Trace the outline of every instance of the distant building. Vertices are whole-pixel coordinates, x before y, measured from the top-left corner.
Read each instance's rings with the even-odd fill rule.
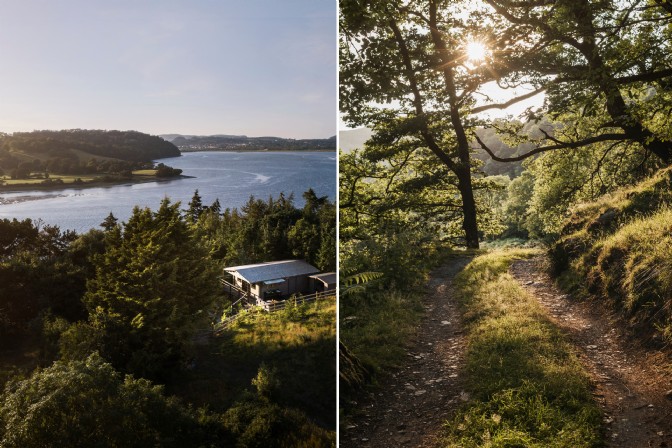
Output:
[[[223,270],[232,276],[231,281],[224,281],[225,286],[229,286],[229,292],[240,296],[245,295],[248,302],[259,304],[273,300],[282,300],[294,294],[307,294],[335,289],[335,273],[320,274],[318,269],[303,260],[284,260],[282,261],[268,262],[238,266],[228,267]]]

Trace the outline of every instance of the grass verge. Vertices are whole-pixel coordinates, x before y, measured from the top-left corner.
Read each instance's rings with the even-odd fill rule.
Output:
[[[601,413],[591,395],[588,377],[561,333],[549,320],[541,307],[507,272],[513,259],[535,255],[539,250],[519,249],[494,252],[476,258],[455,279],[456,290],[464,310],[469,336],[467,359],[467,386],[471,399],[446,426],[445,446],[455,447],[601,447]]]
[[[352,301],[347,308],[341,303],[340,328],[341,339],[368,369],[374,374],[396,366],[405,358],[405,346],[413,333],[422,313],[421,300],[422,296],[421,292],[411,291],[387,290],[367,294],[366,298]]]

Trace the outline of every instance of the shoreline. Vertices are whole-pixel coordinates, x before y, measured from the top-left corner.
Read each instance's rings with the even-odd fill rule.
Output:
[[[35,184],[12,185],[8,186],[4,185],[0,186],[0,205],[14,204],[51,197],[63,196],[57,193],[67,190],[82,190],[92,188],[110,188],[119,186],[140,184],[154,182],[166,182],[174,180],[194,178],[194,176],[180,175],[167,178],[145,177],[134,179],[125,179],[122,181],[96,181],[80,184],[53,184],[49,185]],[[27,192],[46,192],[54,192],[53,195],[43,196],[20,196],[12,198],[5,198],[1,196],[7,194]]]
[[[42,184],[0,185],[0,206],[20,203],[54,197],[64,196],[58,193],[68,190],[81,190],[93,188],[110,188],[119,186],[140,184],[154,182],[166,182],[174,180],[194,178],[196,176],[180,175],[167,178],[161,178],[142,176],[137,176],[137,179],[125,179],[116,181],[112,180],[108,181],[95,181],[79,184]],[[333,149],[322,149],[302,150],[280,149],[218,149],[204,150],[180,150],[181,153],[191,153],[202,152],[206,153],[213,152],[246,153],[251,152],[272,152],[276,153],[283,152],[299,153],[316,152],[322,152],[333,153],[337,155],[338,151]],[[54,192],[50,195],[30,196],[30,195],[7,198],[3,197],[4,194],[27,193],[32,192]]]

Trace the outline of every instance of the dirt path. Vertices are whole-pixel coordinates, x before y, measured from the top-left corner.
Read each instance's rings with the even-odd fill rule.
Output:
[[[606,439],[609,447],[637,448],[654,447],[672,447],[672,386],[671,360],[664,354],[647,349],[628,338],[621,330],[623,326],[615,316],[605,316],[594,303],[575,301],[556,288],[543,267],[544,257],[516,261],[511,268],[512,275],[545,306],[554,321],[569,337],[576,346],[581,360],[590,373],[594,387],[594,393],[605,414]]]
[[[457,305],[451,296],[451,279],[471,260],[461,257],[432,272],[428,286],[428,293],[424,300],[426,313],[419,326],[416,338],[407,350],[407,361],[404,366],[382,381],[377,391],[358,400],[359,414],[354,424],[345,425],[340,434],[340,448],[364,447],[388,448],[393,447],[434,447],[442,425],[449,416],[468,396],[463,392],[461,373],[466,342],[460,322],[460,315]]]

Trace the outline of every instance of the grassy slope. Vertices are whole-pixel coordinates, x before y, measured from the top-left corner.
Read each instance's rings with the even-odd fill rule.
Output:
[[[477,258],[456,277],[455,284],[464,310],[469,332],[469,344],[467,356],[468,386],[472,399],[446,426],[445,446],[476,447],[583,447],[600,446],[600,413],[591,396],[588,379],[570,346],[548,319],[536,300],[527,294],[507,272],[512,259],[533,255],[534,249],[488,253]]]
[[[651,337],[668,343],[672,341],[672,251],[672,168],[668,168],[636,186],[604,197],[597,201],[578,206],[567,222],[558,241],[551,249],[551,257],[563,285],[585,295],[591,294],[616,307],[628,320],[631,327],[646,337]]]
[[[280,386],[274,401],[281,405],[299,409],[322,426],[332,430],[335,426],[336,393],[335,300],[324,300],[271,314],[261,313],[248,314],[221,337],[213,341],[209,345],[200,347],[194,371],[172,381],[177,387],[169,391],[198,406],[208,405],[211,410],[223,412],[235,403],[245,390],[253,391],[252,380],[256,375],[262,362],[272,368],[276,368]]]

